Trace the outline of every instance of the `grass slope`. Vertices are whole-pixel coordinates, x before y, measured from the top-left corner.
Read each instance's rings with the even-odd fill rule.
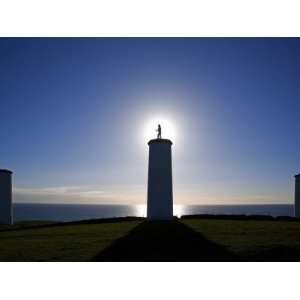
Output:
[[[223,246],[240,257],[240,260],[249,261],[300,261],[300,221],[266,221],[250,220],[205,220],[189,219],[182,222],[213,242]]]
[[[300,222],[296,221],[262,220],[236,220],[202,219],[192,218],[170,221],[163,221],[149,222],[136,218],[121,218],[117,220],[99,220],[59,224],[43,223],[39,224],[31,223],[18,224],[11,227],[0,226],[0,261],[300,261]]]
[[[68,224],[46,225],[21,228],[16,224],[14,228],[0,232],[0,261],[88,261],[100,251],[109,245],[115,240],[128,233],[131,229],[137,225],[140,221],[120,221],[116,222],[81,224],[73,223]]]

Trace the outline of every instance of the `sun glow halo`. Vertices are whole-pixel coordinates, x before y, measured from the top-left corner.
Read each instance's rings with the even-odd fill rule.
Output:
[[[172,122],[167,119],[163,117],[157,117],[152,119],[147,122],[144,131],[144,140],[145,138],[147,142],[148,141],[157,137],[157,133],[158,123],[159,125],[160,123],[161,127],[162,138],[166,139],[170,139],[173,143],[175,141],[176,137],[176,131],[175,127]]]

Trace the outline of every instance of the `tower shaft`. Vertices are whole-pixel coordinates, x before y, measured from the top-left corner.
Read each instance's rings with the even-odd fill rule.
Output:
[[[1,168],[0,173],[0,223],[7,224],[12,224],[13,222],[13,218],[12,197],[12,172],[8,170],[2,170]]]
[[[172,174],[172,155],[171,151],[172,141],[165,139],[155,139],[149,141],[149,155],[148,178],[147,203],[147,218],[151,220],[158,219],[162,220],[167,219],[172,219],[173,215],[173,197]]]

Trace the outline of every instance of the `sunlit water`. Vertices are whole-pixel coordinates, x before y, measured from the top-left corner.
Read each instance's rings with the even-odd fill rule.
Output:
[[[145,217],[146,215],[146,205],[89,205],[67,204],[22,204],[14,204],[14,221],[29,220],[70,221],[88,219],[132,216]],[[277,216],[293,216],[293,205],[174,205],[174,216],[181,217],[182,215],[205,214],[253,214]]]

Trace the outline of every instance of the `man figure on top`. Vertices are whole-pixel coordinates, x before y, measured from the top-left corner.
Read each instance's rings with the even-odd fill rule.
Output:
[[[161,139],[161,126],[162,125],[158,124],[158,129],[156,131],[158,132],[157,137],[157,139]]]

